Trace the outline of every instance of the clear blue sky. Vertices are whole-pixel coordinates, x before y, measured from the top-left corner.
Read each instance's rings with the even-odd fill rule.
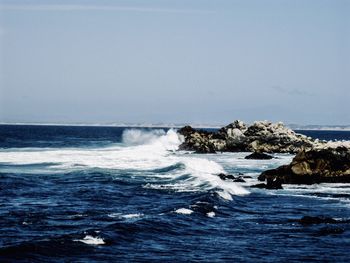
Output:
[[[258,119],[281,120],[287,123],[312,124],[350,124],[350,1],[344,0],[280,0],[268,1],[197,0],[91,1],[10,1],[0,0],[0,122],[77,122],[94,123],[117,122],[158,122],[228,123],[236,118],[250,122]]]

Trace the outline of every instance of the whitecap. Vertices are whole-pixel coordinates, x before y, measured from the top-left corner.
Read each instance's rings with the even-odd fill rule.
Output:
[[[90,235],[87,235],[82,239],[75,240],[73,241],[80,242],[90,245],[101,245],[105,244],[104,240],[102,238],[98,237],[94,237]]]
[[[186,215],[189,215],[193,213],[193,210],[192,210],[185,208],[180,208],[176,210],[175,209],[175,213]]]
[[[127,219],[133,218],[137,218],[143,216],[143,214],[141,213],[137,213],[133,214],[129,214],[123,215],[120,217]]]
[[[212,212],[209,212],[205,215],[208,215],[206,216],[211,218],[215,217],[216,213],[215,215],[215,212],[211,211]]]
[[[145,214],[140,213],[126,214],[116,213],[112,213],[107,215],[109,217],[115,218],[126,219],[138,218],[143,216]]]

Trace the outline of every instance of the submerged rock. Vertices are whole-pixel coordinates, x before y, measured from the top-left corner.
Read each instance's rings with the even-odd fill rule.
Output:
[[[272,159],[273,157],[273,156],[263,153],[257,152],[255,152],[245,157],[245,159],[263,160],[265,160]]]
[[[335,227],[335,224],[346,224],[350,223],[350,220],[336,219],[330,217],[318,216],[304,216],[300,219],[294,220],[296,219],[288,220],[291,222],[297,222],[303,226],[320,225],[323,227],[319,228],[315,234],[316,236],[320,236],[336,234],[341,234],[345,232],[345,229],[336,225]]]
[[[185,137],[184,143],[180,145],[180,150],[189,150],[204,153],[212,153],[216,151],[229,152],[251,151],[254,152],[281,153],[296,153],[302,149],[308,149],[314,147],[315,141],[303,135],[296,133],[290,129],[285,127],[282,123],[273,123],[266,121],[258,121],[249,126],[238,120],[237,120],[232,123],[222,128],[216,132],[211,132],[193,129],[192,127],[188,126],[182,128],[177,132]]]
[[[303,225],[318,224],[331,224],[338,223],[338,221],[332,218],[328,217],[324,217],[304,216],[300,220],[296,220],[301,224]]]
[[[317,236],[334,235],[341,234],[345,232],[345,229],[340,227],[334,226],[327,226],[322,228],[317,232]]]
[[[268,180],[274,180],[278,177],[283,183],[294,184],[332,183],[350,183],[350,147],[348,142],[343,143],[339,142],[340,143],[330,143],[323,145],[319,145],[311,150],[302,150],[295,156],[290,164],[281,166],[275,169],[265,171],[257,178],[261,181]]]

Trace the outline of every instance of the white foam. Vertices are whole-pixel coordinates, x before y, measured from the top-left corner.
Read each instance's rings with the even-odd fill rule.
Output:
[[[131,146],[127,147],[117,146],[94,149],[70,148],[40,148],[22,149],[21,151],[15,150],[0,151],[0,158],[1,162],[24,165],[29,164],[58,163],[60,164],[52,168],[56,169],[72,169],[81,166],[96,168],[119,169],[126,169],[147,170],[160,168],[173,165],[175,160],[171,158],[166,158],[170,151],[177,149],[181,142],[181,137],[178,136],[174,130],[170,130],[166,134],[158,136],[158,140],[146,141],[144,145]]]
[[[127,219],[133,218],[137,218],[143,216],[143,214],[141,213],[137,213],[133,214],[129,214],[123,215],[120,217]]]
[[[108,214],[108,216],[114,218],[127,219],[138,218],[143,216],[145,214],[139,213],[128,214],[116,213],[110,213],[112,214]]]
[[[189,215],[193,213],[193,211],[189,209],[185,208],[181,208],[176,210],[175,209],[175,213],[187,215]]]
[[[213,212],[209,212],[205,215],[208,215],[206,216],[211,218],[215,217],[216,213],[215,215],[215,212],[211,211]]]
[[[104,240],[103,239],[99,237],[95,237],[88,235],[83,238],[84,239],[78,240],[73,240],[75,241],[84,243],[90,245],[101,245],[105,244]]]
[[[226,191],[219,191],[217,192],[220,197],[227,200],[231,200],[229,201],[233,200],[231,194]]]
[[[218,193],[221,197],[228,200],[232,200],[232,195],[244,195],[249,193],[247,190],[237,184],[237,183],[226,181],[221,180],[217,175],[225,172],[222,166],[215,162],[214,161],[200,158],[190,157],[186,157],[182,161],[186,166],[186,171],[190,173],[191,175],[195,177],[194,185],[203,185],[204,182],[210,188],[217,188],[222,189]]]

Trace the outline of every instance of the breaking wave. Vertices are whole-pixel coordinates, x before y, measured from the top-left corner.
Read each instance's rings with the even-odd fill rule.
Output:
[[[23,173],[41,173],[40,165],[46,165],[44,171],[54,173],[70,172],[82,169],[107,169],[114,171],[131,173],[135,176],[142,177],[145,182],[145,188],[164,189],[168,189],[182,191],[203,191],[215,189],[220,196],[225,199],[231,200],[233,195],[242,195],[249,192],[235,183],[223,181],[216,175],[225,171],[222,166],[214,161],[202,158],[196,157],[176,151],[183,140],[182,136],[178,135],[175,130],[171,129],[167,131],[160,130],[125,129],[123,133],[121,142],[107,147],[93,148],[27,148],[19,150],[0,150],[0,162],[11,164],[11,168],[21,169],[23,166]],[[158,177],[158,181],[153,179]]]

